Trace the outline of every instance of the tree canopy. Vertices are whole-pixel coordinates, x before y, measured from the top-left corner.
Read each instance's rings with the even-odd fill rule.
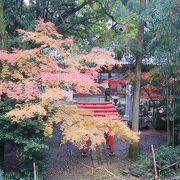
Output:
[[[91,149],[95,148],[100,143],[105,142],[104,133],[109,132],[115,134],[123,140],[127,140],[131,143],[139,140],[138,134],[133,132],[122,122],[118,118],[110,117],[106,118],[90,117],[85,117],[80,114],[86,114],[91,115],[91,113],[76,107],[76,105],[69,105],[63,101],[64,97],[68,93],[65,89],[65,84],[69,84],[74,92],[85,93],[99,93],[99,86],[94,79],[101,67],[107,67],[110,71],[117,62],[113,57],[113,53],[97,48],[92,49],[89,53],[83,54],[73,54],[73,46],[74,42],[72,38],[65,38],[57,32],[53,23],[43,21],[43,19],[38,19],[35,31],[31,31],[17,30],[23,37],[24,41],[33,44],[33,48],[27,50],[15,49],[11,52],[5,51],[0,51],[0,58],[3,67],[0,80],[0,88],[1,102],[0,106],[2,110],[0,117],[1,126],[0,133],[0,140],[6,142],[12,141],[16,144],[24,158],[29,160],[29,165],[33,160],[37,162],[36,153],[40,154],[45,146],[44,141],[45,137],[52,135],[53,125],[55,123],[61,122],[60,127],[63,133],[63,142],[70,141],[81,149],[86,140],[91,140]],[[63,57],[61,61],[57,61],[52,55],[43,51],[44,44],[55,51]],[[84,61],[94,63],[91,67],[80,64]]]
[[[112,1],[106,0],[90,0],[86,1],[76,0],[67,1],[55,0],[43,0],[29,1],[29,5],[26,5],[23,0],[18,2],[17,4],[15,0],[12,1],[8,0],[4,2],[5,18],[6,30],[9,36],[9,45],[17,46],[20,45],[21,40],[17,37],[16,29],[22,28],[32,30],[35,25],[35,19],[40,17],[47,21],[51,21],[57,25],[58,31],[65,36],[74,36],[76,40],[80,46],[80,48],[89,49],[95,46],[103,46],[114,49],[119,50],[123,50],[125,45],[128,46],[128,40],[135,38],[137,31],[137,21],[136,12],[138,8],[138,1],[134,2],[131,0],[127,1],[123,1],[116,0]]]

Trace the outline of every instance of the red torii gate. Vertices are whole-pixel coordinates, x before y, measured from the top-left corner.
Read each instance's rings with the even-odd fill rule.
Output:
[[[87,116],[104,117],[110,117],[115,119],[119,119],[119,115],[115,108],[115,106],[111,103],[113,102],[84,102],[78,101],[77,104],[78,107],[81,108],[86,109],[93,112],[93,114],[92,115],[80,114],[83,116]],[[105,134],[106,141],[109,147],[110,153],[109,151],[109,155],[114,155],[114,144],[113,137],[114,136],[110,135],[110,132],[106,133]],[[83,151],[82,155],[86,155],[87,153],[87,144],[85,143],[82,150]]]

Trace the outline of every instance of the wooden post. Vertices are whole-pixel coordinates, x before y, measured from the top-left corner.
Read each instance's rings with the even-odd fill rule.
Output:
[[[154,149],[152,144],[151,146],[153,157],[153,161],[154,165],[155,177],[155,178],[153,179],[158,180],[157,168],[156,163]]]
[[[34,180],[37,180],[36,167],[35,163],[33,163],[34,175]]]

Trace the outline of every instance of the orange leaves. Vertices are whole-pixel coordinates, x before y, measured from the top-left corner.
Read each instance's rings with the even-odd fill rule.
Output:
[[[0,99],[1,101],[1,96],[3,93],[3,84],[1,80],[0,83]]]
[[[52,135],[53,127],[54,118],[55,114],[53,117],[49,118],[45,121],[43,121],[43,118],[46,117],[50,117],[50,115],[52,112],[54,107],[53,106],[50,102],[44,100],[37,104],[28,103],[23,105],[21,104],[16,104],[16,108],[15,109],[10,111],[11,112],[6,113],[6,116],[10,117],[13,121],[18,122],[22,121],[26,119],[34,118],[36,120],[41,121],[41,122],[44,127],[44,135],[46,136],[50,136]]]
[[[14,72],[12,75],[12,78],[16,80],[18,80],[23,79],[23,78],[22,74],[18,72]]]
[[[142,73],[142,79],[144,84],[143,85],[141,89],[141,96],[144,98],[162,98],[161,93],[160,95],[160,90],[161,88],[157,86],[157,82],[156,84],[155,81],[159,81],[159,77],[156,76],[154,77],[155,74],[151,72],[147,73]],[[156,86],[154,85],[155,83],[156,85]]]
[[[36,28],[34,32],[30,32],[19,30],[17,31],[25,36],[25,41],[33,41],[40,48],[36,48],[29,50],[20,50],[14,49],[12,54],[4,51],[0,51],[0,60],[3,64],[2,76],[0,78],[0,95],[5,94],[7,96],[23,102],[23,104],[6,114],[9,117],[14,121],[18,122],[29,118],[33,118],[42,122],[45,135],[52,135],[53,123],[62,120],[61,130],[63,130],[64,138],[63,137],[64,142],[71,141],[79,147],[81,147],[85,140],[91,139],[92,143],[91,147],[93,148],[98,144],[105,142],[104,136],[104,132],[111,130],[115,134],[125,140],[132,141],[138,141],[138,136],[135,134],[125,125],[119,120],[113,120],[109,117],[108,119],[91,117],[84,117],[79,114],[89,114],[90,112],[80,109],[75,106],[70,106],[63,105],[63,98],[73,91],[80,93],[99,93],[99,84],[95,83],[94,79],[100,69],[103,68],[110,70],[116,63],[114,56],[111,52],[97,48],[93,48],[90,53],[78,55],[71,55],[67,49],[71,47],[74,43],[73,38],[63,38],[63,36],[56,31],[54,24],[49,22],[45,23],[42,19],[38,19]],[[49,53],[49,49],[59,56],[60,62],[56,61],[56,57]],[[71,85],[72,89],[68,92],[64,91],[65,84]],[[89,62],[94,66],[86,66]],[[81,65],[83,61],[85,61],[85,65]],[[61,56],[63,60],[63,64],[61,61]]]
[[[41,73],[41,78],[43,83],[48,84],[51,86],[56,84],[57,85],[61,83],[66,83],[71,84],[74,88],[75,91],[79,93],[97,93],[99,92],[98,85],[99,84],[95,83],[92,77],[86,74],[83,74],[78,72],[74,73],[76,72],[72,73]]]
[[[8,53],[7,51],[0,51],[0,63],[5,62],[9,63],[13,63],[15,59],[12,53]]]
[[[11,74],[9,70],[9,66],[7,64],[3,64],[2,67],[1,76],[2,78],[6,78],[7,77]]]
[[[2,83],[2,92],[8,96],[9,97],[19,100],[33,100],[37,98],[40,94],[40,93],[37,82],[35,81],[30,81],[27,79],[23,79],[22,81],[16,82],[11,81]]]
[[[60,109],[62,121],[61,129],[63,130],[63,142],[71,141],[73,143],[80,148],[84,145],[84,141],[91,140],[91,149],[94,149],[97,145],[105,142],[104,133],[109,131],[123,140],[126,140],[130,142],[130,143],[134,142],[138,142],[139,139],[138,134],[130,130],[120,119],[116,120],[115,120],[110,117],[107,118],[101,117],[81,116],[80,114],[90,114],[92,113],[88,111],[83,109],[78,108],[74,105],[68,105],[60,107]]]
[[[25,50],[13,49],[14,55],[14,59],[15,57],[16,62],[20,60],[25,60],[30,59],[28,60],[35,58],[33,57],[37,57],[39,54],[41,49],[39,48],[33,48],[35,49]]]
[[[21,106],[21,105],[17,108],[11,111],[6,114],[7,116],[12,118],[14,121],[18,122],[18,121],[30,118],[37,117],[45,116],[47,112],[46,111],[43,107],[37,104],[38,105],[31,104],[27,104],[23,106]]]
[[[150,78],[150,74],[146,72],[142,72],[141,75],[142,80],[149,80]]]
[[[46,136],[50,136],[51,138],[53,130],[53,126],[54,125],[45,123],[44,135]]]
[[[74,59],[78,62],[82,62],[84,61],[94,63],[96,65],[95,68],[90,68],[86,67],[82,66],[84,67],[81,66],[81,68],[89,69],[100,70],[101,68],[105,68],[106,69],[111,70],[113,66],[117,64],[117,61],[116,61],[113,53],[109,51],[104,50],[99,48],[93,48],[90,52],[86,54],[82,54],[74,57],[72,58]]]
[[[50,99],[48,100],[53,101],[54,99],[54,101],[62,99],[66,93],[65,91],[59,88],[48,88],[45,92],[41,94],[40,98],[43,100]]]
[[[45,35],[49,36],[53,36],[54,38],[57,37],[55,38],[60,38],[63,36],[59,34],[56,30],[55,25],[51,22],[46,22],[46,24],[42,18],[40,18],[37,20],[37,24],[35,30],[36,32],[40,32],[44,34]]]
[[[126,85],[126,83],[129,81],[126,79],[115,79],[109,78],[108,81],[108,85],[109,83],[112,89],[116,89],[117,88],[119,84]]]
[[[162,98],[161,94],[160,93],[161,88],[157,86],[157,82],[159,83],[162,77],[159,76],[159,70],[156,68],[153,69],[149,72],[142,72],[141,75],[141,81],[142,79],[141,86],[141,97],[144,98]],[[129,78],[132,84],[135,82],[133,82],[134,80],[134,76],[135,76],[133,72],[129,70],[126,73],[126,74]],[[154,85],[156,84],[156,86]],[[156,80],[156,83],[155,82]]]
[[[17,99],[27,100],[31,100],[47,96],[52,98],[53,95],[55,99],[63,97],[63,91],[59,91],[53,94],[52,89],[47,92],[48,88],[62,88],[64,83],[68,83],[72,85],[74,91],[81,93],[99,93],[99,86],[94,80],[98,70],[103,67],[111,69],[116,63],[112,53],[98,48],[93,48],[90,53],[80,55],[67,58],[67,54],[68,55],[66,46],[70,47],[69,46],[73,44],[73,38],[67,38],[63,39],[62,35],[58,34],[53,24],[48,22],[46,24],[41,18],[37,22],[36,30],[33,32],[29,32],[21,30],[17,30],[21,33],[25,35],[27,40],[32,40],[39,45],[46,44],[51,47],[61,55],[64,59],[64,64],[60,67],[57,61],[51,55],[47,55],[42,51],[42,47],[29,50],[20,50],[14,49],[12,54],[8,54],[7,52],[0,52],[4,55],[0,59],[4,62],[5,66],[4,66],[2,74],[5,82],[4,87],[4,92],[10,97]],[[89,61],[95,63],[95,67],[82,67],[81,61]],[[86,72],[81,73],[83,68]],[[14,90],[17,89],[17,92]]]
[[[143,92],[142,90],[141,94],[143,98],[149,98],[147,99],[152,98],[160,98],[161,99],[162,97],[163,96],[158,93],[157,92],[161,89],[157,87],[150,84],[146,84],[146,85],[142,87]]]
[[[63,39],[63,36],[56,31],[54,23],[48,22],[45,23],[43,19],[39,18],[41,19],[37,20],[37,23],[36,27],[35,32],[29,32],[22,30],[18,29],[17,31],[22,34],[26,36],[24,39],[26,41],[34,41],[36,44],[41,45],[45,44],[54,49],[58,51],[58,53],[65,57],[68,55],[67,51],[65,47],[69,47],[73,45],[74,43],[74,42],[73,38],[67,38]]]

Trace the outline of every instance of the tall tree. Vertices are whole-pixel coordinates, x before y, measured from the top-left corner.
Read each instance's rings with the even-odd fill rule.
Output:
[[[0,50],[5,49],[6,47],[6,38],[4,26],[3,10],[3,0],[0,0]],[[3,168],[4,156],[4,142],[0,141],[0,168],[4,169]],[[2,67],[1,60],[0,63],[0,74],[1,76]]]
[[[143,50],[144,32],[144,22],[141,18],[139,21],[139,22],[137,38],[137,48],[135,56],[136,57],[136,61],[135,78],[135,82],[133,100],[132,117],[132,130],[136,132],[140,131],[139,130],[139,113],[140,95],[141,77],[141,73],[143,54]],[[139,144],[137,143],[132,143],[134,144],[130,144],[129,153],[129,157],[132,158],[136,158],[139,154]],[[146,4],[146,0],[140,0],[141,10],[142,12],[144,9]]]
[[[86,141],[91,140],[91,148],[93,148],[98,144],[105,142],[104,136],[104,132],[115,134],[123,140],[127,140],[131,142],[136,142],[139,138],[136,133],[132,131],[122,122],[117,119],[113,116],[108,117],[107,122],[104,118],[92,117],[92,113],[81,109],[75,105],[67,105],[63,100],[67,93],[64,85],[69,84],[74,91],[80,93],[97,93],[99,90],[99,86],[94,80],[94,78],[100,68],[106,65],[110,70],[118,62],[112,57],[112,53],[95,47],[89,54],[70,55],[73,43],[73,38],[63,38],[56,30],[53,24],[49,22],[45,23],[42,19],[39,19],[35,31],[31,32],[30,31],[18,30],[18,32],[23,34],[26,41],[36,43],[36,47],[28,50],[20,50],[16,49],[12,53],[0,51],[0,58],[3,63],[3,68],[0,79],[2,86],[0,86],[0,94],[4,103],[0,103],[0,140],[2,139],[6,142],[14,142],[19,151],[21,151],[20,155],[24,157],[25,162],[28,162],[28,167],[32,166],[32,162],[38,161],[40,153],[44,148],[43,139],[47,136],[52,134],[53,126],[54,122],[62,121],[60,127],[63,132],[63,142],[70,141],[81,149]],[[61,58],[48,53],[44,44],[61,56]],[[85,65],[82,63],[90,63],[96,65],[91,67]],[[16,101],[13,103],[5,104],[9,99]]]

